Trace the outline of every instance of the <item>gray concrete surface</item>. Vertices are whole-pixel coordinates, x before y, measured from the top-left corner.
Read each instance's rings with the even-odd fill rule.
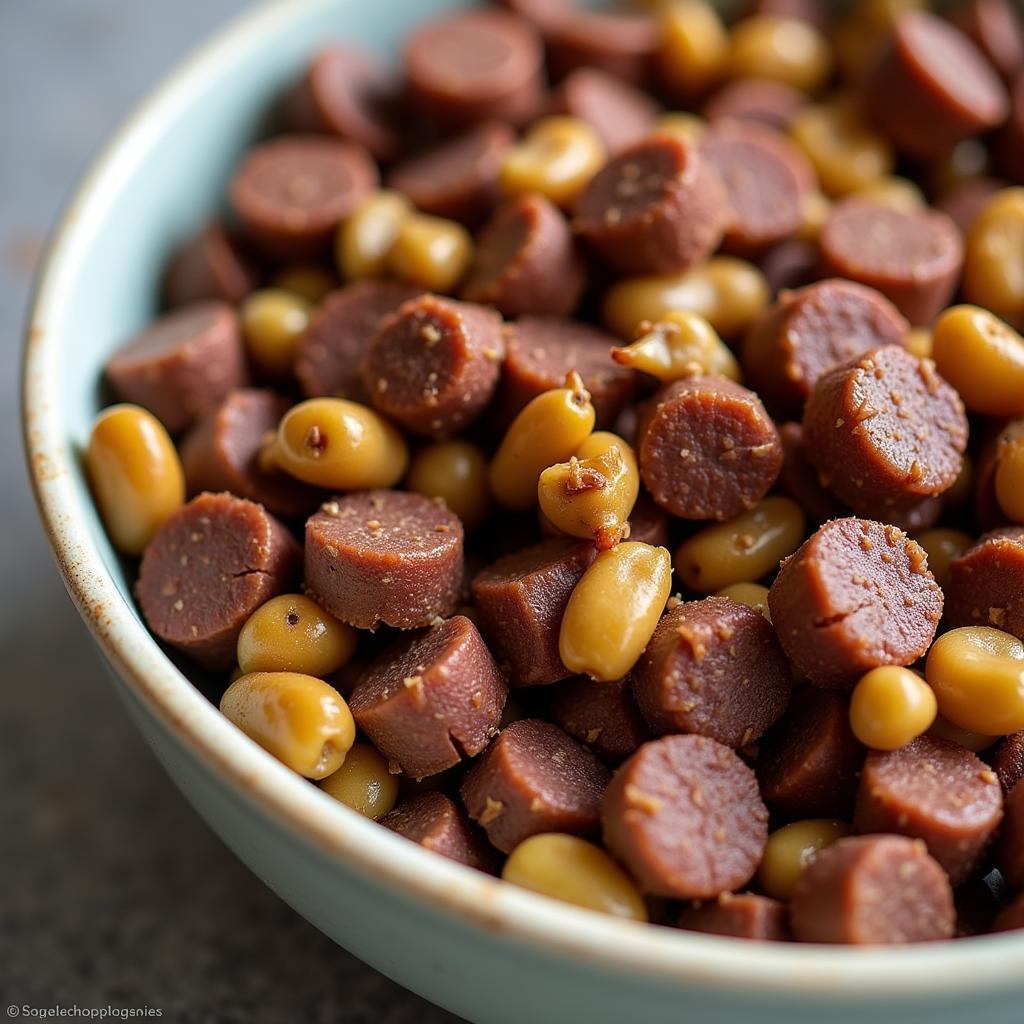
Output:
[[[348,956],[281,903],[226,850],[172,787],[128,721],[103,674],[87,633],[63,590],[38,526],[25,479],[17,414],[17,368],[26,298],[47,230],[84,164],[136,99],[195,42],[247,4],[235,0],[0,0],[0,524],[0,887],[0,1020],[8,1007],[155,1007],[170,1021],[438,1023],[454,1021]]]

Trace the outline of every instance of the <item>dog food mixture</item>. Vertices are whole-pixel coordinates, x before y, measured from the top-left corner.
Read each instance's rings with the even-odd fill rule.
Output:
[[[728,26],[706,0],[657,0],[596,12],[562,0],[509,0],[413,26],[394,64],[345,41],[326,42],[292,84],[279,132],[245,152],[225,186],[225,213],[176,245],[162,281],[165,313],[118,348],[105,367],[113,405],[98,416],[84,460],[112,545],[137,566],[137,605],[157,640],[201,670],[230,721],[311,785],[427,850],[540,893],[619,917],[744,939],[862,944],[915,943],[1024,927],[1024,345],[1024,25],[1008,0],[970,0],[938,15],[916,0],[861,0],[836,22],[824,0],[755,0]]]

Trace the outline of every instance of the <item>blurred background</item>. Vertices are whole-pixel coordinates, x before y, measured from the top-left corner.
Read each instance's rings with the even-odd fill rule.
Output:
[[[180,797],[131,726],[99,664],[92,642],[67,596],[38,526],[24,471],[18,410],[18,365],[28,298],[49,230],[85,165],[136,101],[196,43],[250,4],[240,0],[0,0],[0,480],[0,850],[4,886],[0,904],[0,1001],[6,1006],[154,1007],[169,1021],[279,1022],[285,1020],[436,1024],[455,1022],[344,953],[285,906],[227,851]]]

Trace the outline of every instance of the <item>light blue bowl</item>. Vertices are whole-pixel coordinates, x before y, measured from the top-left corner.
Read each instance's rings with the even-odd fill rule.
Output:
[[[99,404],[100,372],[108,353],[153,315],[158,274],[171,245],[220,204],[229,171],[262,124],[270,106],[318,42],[340,36],[391,49],[411,22],[460,5],[457,0],[279,0],[242,18],[183,65],[131,118],[84,181],[55,236],[39,286],[26,346],[24,396],[27,455],[41,514],[66,583],[104,653],[131,714],[171,776],[212,827],[274,891],[341,945],[405,986],[475,1022],[575,1022],[844,1024],[867,1020],[928,1024],[1024,1020],[1024,934],[899,949],[867,950],[747,943],[622,922],[539,898],[426,852],[344,808],[284,768],[224,720],[159,649],[138,618],[126,579],[92,507],[78,457]]]

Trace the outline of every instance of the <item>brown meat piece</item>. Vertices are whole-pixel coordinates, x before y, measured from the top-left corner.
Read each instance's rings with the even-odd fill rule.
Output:
[[[294,261],[317,258],[327,253],[339,223],[378,185],[378,169],[369,154],[356,144],[321,136],[288,135],[275,138],[250,150],[230,181],[229,199],[247,237],[265,255],[273,260]]]
[[[851,688],[866,671],[881,665],[910,665],[925,653],[930,645],[942,613],[943,594],[928,567],[924,550],[898,528],[868,520],[849,518],[828,521],[785,561],[769,592],[769,608],[777,635],[796,670],[820,687]]]
[[[507,316],[530,314],[569,315],[578,307],[585,283],[585,266],[576,248],[567,219],[549,200],[538,194],[529,194],[503,203],[484,226],[477,239],[473,262],[462,290],[463,299],[491,305]]]
[[[752,0],[745,8],[743,16],[748,17],[759,15],[765,15],[803,21],[823,31],[827,31],[829,27],[830,6],[818,0]]]
[[[301,549],[287,529],[258,504],[227,494],[202,493],[172,515],[158,531],[143,554],[135,590],[144,618],[158,639],[178,649],[205,668],[226,669],[235,663],[237,638],[248,617],[267,600],[294,587],[301,564]]]
[[[819,235],[823,275],[847,278],[874,288],[887,297],[913,325],[927,325],[950,303],[959,277],[963,258],[963,241],[956,224],[944,214],[934,210],[901,211],[866,200],[852,198],[835,203]]]
[[[817,282],[799,290],[782,292],[773,306],[764,310],[751,327],[742,351],[743,370],[748,383],[776,415],[798,417],[812,389],[823,374],[880,346],[903,345],[909,328],[907,321],[885,297],[873,289],[850,281],[832,279]]]
[[[613,10],[597,10],[572,7],[549,25],[545,33],[551,70],[556,80],[582,67],[596,68],[624,81],[640,86],[645,85],[650,77],[653,58],[659,43],[657,20],[645,12]]]
[[[965,35],[936,15],[913,9],[902,14],[866,81],[865,103],[875,125],[905,153],[917,158],[941,157],[961,140],[982,134],[1001,123],[1007,114],[1007,92],[989,63]]]
[[[450,616],[460,601],[463,573],[463,526],[457,517],[441,502],[408,492],[378,490],[351,494],[328,501],[306,524],[305,563],[305,585],[320,604],[342,621],[363,629],[374,629],[383,624],[405,630],[428,625],[436,618]]]
[[[1007,121],[999,131],[993,141],[992,150],[993,161],[998,172],[1017,184],[1024,184],[1024,70],[1017,77],[1012,89],[1010,111]]]
[[[218,222],[211,222],[179,246],[172,256],[165,270],[162,287],[163,296],[168,306],[175,307],[208,300],[222,301],[235,306],[259,285],[259,274],[252,261],[235,238]]]
[[[138,404],[150,410],[172,434],[179,433],[220,402],[229,391],[248,383],[248,371],[237,318],[234,309],[222,302],[204,302],[186,306],[166,315],[137,334],[108,360],[105,370],[106,379],[116,396],[121,400]]]
[[[778,481],[778,489],[798,503],[807,515],[808,520],[819,524],[845,514],[842,504],[820,484],[817,472],[810,463],[803,446],[802,429],[799,423],[789,422],[778,427],[783,453],[783,462]]]
[[[753,773],[731,749],[704,736],[668,736],[645,744],[616,771],[606,793],[602,815],[605,846],[625,864],[645,894],[667,898],[706,899],[740,888],[753,876],[766,844],[768,813],[760,797]]]
[[[968,179],[954,186],[940,197],[934,206],[950,217],[964,235],[968,233],[976,218],[995,193],[1007,187],[1007,182],[995,178],[985,177],[977,177]],[[1024,134],[1022,134],[1022,144],[1024,144]]]
[[[474,623],[464,616],[458,615],[422,633],[403,640],[380,656],[361,678],[348,700],[355,720],[396,772],[401,771],[416,779],[437,774],[482,751],[497,732],[507,693],[506,684]]]
[[[728,598],[710,597],[697,601],[680,602],[663,616],[643,654],[631,673],[633,691],[642,714],[656,735],[671,733],[696,733],[732,747],[743,747],[756,740],[783,714],[791,693],[792,676],[789,664],[770,624],[759,611]]]
[[[362,380],[363,362],[382,321],[405,303],[421,294],[422,289],[398,282],[366,280],[352,283],[330,293],[313,314],[309,325],[298,346],[294,371],[305,397],[335,396],[366,403],[367,399]]]
[[[816,244],[797,238],[791,238],[777,244],[763,254],[758,262],[759,268],[767,281],[770,295],[777,298],[783,290],[801,288],[811,284],[818,278],[818,250]]]
[[[669,547],[669,524],[668,517],[665,513],[644,490],[642,490],[628,520],[629,534],[625,539],[648,544],[655,547]]]
[[[447,438],[464,430],[486,408],[497,386],[504,354],[504,341],[501,319],[492,309],[425,294],[406,303],[383,321],[368,351],[363,368],[363,385],[375,407],[407,430],[433,438]]]
[[[775,427],[756,394],[729,380],[711,376],[698,376],[669,383],[658,390],[646,406],[638,426],[636,447],[641,477],[653,499],[666,511],[680,518],[728,520],[756,503],[771,489],[782,465],[782,447]]]
[[[848,819],[853,806],[858,777],[865,755],[865,749],[855,738],[849,724],[849,703],[846,696],[837,692],[808,687],[795,694],[790,708],[776,727],[764,738],[756,764],[762,796],[774,816],[787,821],[823,817]]]
[[[650,738],[650,733],[635,703],[629,681],[625,679],[606,682],[598,682],[582,675],[557,685],[550,709],[551,718],[572,737],[585,744],[602,758],[613,763],[619,763]]]
[[[714,902],[698,903],[684,908],[677,919],[677,927],[686,930],[752,940],[771,941],[786,941],[790,939],[787,907],[783,902],[765,896],[748,893],[736,894],[725,892]]]
[[[481,629],[514,687],[558,682],[571,674],[562,663],[559,653],[559,633],[563,616],[572,591],[595,556],[593,545],[564,539],[554,539],[504,556],[477,575],[472,584],[472,596]]]
[[[993,752],[988,758],[990,764],[997,775],[1005,793],[1009,793],[1024,776],[1024,731],[1020,731],[1004,737],[998,744]]]
[[[495,871],[495,856],[483,837],[467,818],[463,810],[446,795],[435,791],[428,791],[405,799],[380,820],[380,824],[428,850],[473,868],[490,873]]]
[[[1010,931],[1024,928],[1024,892],[1021,892],[1005,907],[997,914],[992,924],[991,931],[996,932]]]
[[[948,880],[939,865],[928,854],[923,843],[895,835],[873,835],[842,838],[821,851],[801,875],[793,894],[789,918],[798,941],[863,945],[898,944],[953,938],[955,923],[953,897]]]
[[[1005,801],[1005,814],[995,851],[996,864],[1006,882],[1014,888],[1024,887],[1024,785],[1018,783],[1007,795]]]
[[[611,267],[628,274],[665,274],[681,272],[702,262],[716,249],[731,218],[726,191],[718,175],[697,149],[675,137],[657,136],[632,145],[609,162],[588,184],[577,201],[574,227]]]
[[[299,482],[283,472],[268,472],[261,468],[258,457],[267,434],[275,430],[289,403],[269,389],[239,389],[229,393],[218,407],[201,419],[184,438],[180,450],[189,495],[194,495],[204,491],[228,491],[237,496],[262,504],[274,515],[286,519],[296,519],[310,514],[322,499],[322,491]]]
[[[534,719],[521,719],[506,726],[465,776],[460,793],[471,818],[484,828],[492,844],[506,854],[529,836],[545,832],[563,832],[588,836],[597,831],[600,819],[601,803],[609,778],[608,770],[594,754],[551,723]]]
[[[1012,82],[1018,73],[1024,70],[1024,26],[1019,12],[1009,0],[968,0],[953,11],[951,22],[968,37],[987,59],[998,74],[1007,82]]]
[[[1011,445],[1024,442],[1024,418],[990,425],[974,459],[973,494],[974,515],[977,525],[983,530],[988,530],[1006,523],[1006,517],[998,503],[995,491],[995,478],[997,469],[1006,449]]]
[[[946,618],[949,626],[992,626],[1024,639],[1024,526],[1009,526],[988,532],[951,563],[947,588]]]
[[[1003,795],[996,776],[976,755],[950,740],[924,735],[896,751],[869,751],[862,773],[854,819],[855,828],[861,833],[892,832],[923,840],[932,856],[944,868],[954,886],[967,879],[977,867],[1002,818]]]
[[[706,103],[703,110],[703,116],[708,123],[713,125],[720,121],[732,119],[750,122],[782,132],[788,131],[795,117],[808,103],[806,94],[795,88],[782,83],[764,79],[749,78],[733,80],[722,86]]]
[[[810,392],[803,418],[804,448],[818,470],[821,482],[857,513],[887,518],[889,511],[907,511],[927,498],[940,495],[956,483],[968,437],[968,425],[963,404],[955,390],[938,375],[931,360],[919,360],[899,345],[872,349],[820,375]]]

